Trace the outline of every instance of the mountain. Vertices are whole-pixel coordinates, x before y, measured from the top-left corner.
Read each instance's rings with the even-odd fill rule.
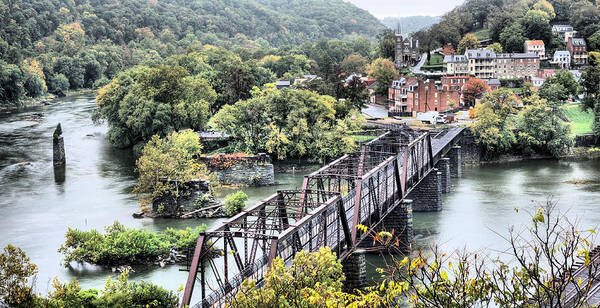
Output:
[[[389,28],[396,30],[399,23],[401,25],[403,33],[413,33],[418,31],[427,29],[441,20],[441,16],[410,16],[408,17],[386,17],[381,20],[383,24]]]
[[[344,39],[352,36],[361,35],[372,38],[384,28],[380,21],[364,10],[358,8],[352,4],[341,0],[140,0],[8,0],[0,2],[0,37],[11,46],[28,47],[35,42],[53,33],[59,25],[74,22],[80,22],[87,36],[94,41],[109,39],[115,44],[125,44],[139,37],[140,31],[149,34],[145,28],[156,37],[167,30],[178,40],[192,35],[203,43],[215,44],[233,39],[240,41],[253,41],[262,39],[274,46],[289,44],[297,44],[322,38],[333,39]]]

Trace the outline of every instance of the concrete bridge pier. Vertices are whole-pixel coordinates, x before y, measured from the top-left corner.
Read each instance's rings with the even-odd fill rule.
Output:
[[[442,189],[442,193],[449,193],[451,189],[451,177],[450,162],[450,158],[441,158],[438,162],[436,167],[441,173]]]
[[[412,200],[404,199],[401,204],[396,207],[392,212],[387,215],[375,229],[377,233],[382,231],[393,232],[394,236],[391,243],[399,242],[400,246],[399,248],[403,251],[408,251],[413,240],[414,236],[413,227]],[[358,247],[371,250],[386,249],[382,243],[374,243],[373,238],[369,236],[359,243]]]
[[[408,194],[407,198],[413,200],[412,207],[414,212],[434,212],[442,210],[442,173],[435,168]]]
[[[366,286],[366,262],[365,257],[366,251],[362,249],[357,249],[348,256],[342,263],[342,269],[346,279],[343,286],[343,291],[349,293],[355,293],[355,290],[363,290]]]
[[[460,178],[462,173],[462,166],[461,168],[462,163],[461,146],[455,145],[450,150],[448,154],[448,156],[450,159],[450,167],[451,177],[454,178]]]

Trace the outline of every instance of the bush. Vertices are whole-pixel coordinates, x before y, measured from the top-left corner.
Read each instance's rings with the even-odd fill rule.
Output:
[[[35,299],[32,288],[27,282],[38,272],[37,266],[31,263],[23,250],[9,244],[4,248],[0,254],[0,300],[12,307],[28,307],[32,305]]]
[[[25,92],[28,97],[30,97],[34,98],[44,94],[45,90],[45,86],[43,80],[37,76],[33,75],[26,75],[23,86],[24,86]]]
[[[93,87],[95,89],[99,89],[103,87],[112,81],[105,77],[102,77],[94,82]]]
[[[129,282],[127,271],[119,276],[116,280],[108,279],[105,284],[101,293],[94,289],[82,290],[77,280],[72,281],[68,283],[62,283],[55,278],[52,284],[55,290],[48,294],[48,299],[40,299],[40,306],[45,307],[83,307],[87,308],[116,307],[177,307],[178,301],[179,300],[176,294],[152,283],[143,281],[139,282]]]
[[[243,191],[239,191],[234,193],[227,196],[225,202],[225,204],[226,214],[230,216],[234,215],[240,212],[244,207],[245,203],[248,199],[248,197]]]
[[[49,91],[53,93],[65,92],[68,90],[70,86],[68,78],[63,74],[59,74],[55,75],[50,78],[48,86],[49,86]]]
[[[182,230],[167,229],[165,233],[159,233],[143,230],[128,228],[116,221],[114,224],[105,228],[106,234],[102,234],[96,230],[84,231],[69,228],[65,236],[65,243],[57,250],[65,256],[64,263],[77,262],[85,262],[98,265],[107,266],[142,264],[153,262],[160,256],[167,257],[171,249],[176,245],[181,249],[189,249],[195,242],[199,233],[206,229],[205,225],[193,229],[189,228]]]

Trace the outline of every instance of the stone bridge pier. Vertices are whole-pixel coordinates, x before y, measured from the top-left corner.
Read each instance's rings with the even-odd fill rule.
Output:
[[[434,212],[442,210],[442,194],[450,192],[453,179],[461,177],[462,171],[462,166],[461,146],[455,145],[450,149],[445,157],[440,158],[433,170],[408,194],[407,198],[413,200],[412,205],[412,210],[416,212]]]

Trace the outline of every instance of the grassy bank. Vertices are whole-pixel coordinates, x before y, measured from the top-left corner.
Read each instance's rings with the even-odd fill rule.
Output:
[[[581,134],[592,133],[593,115],[591,111],[584,112],[579,104],[572,105],[568,105],[563,108],[564,113],[567,118],[570,122],[572,133],[576,135]]]

